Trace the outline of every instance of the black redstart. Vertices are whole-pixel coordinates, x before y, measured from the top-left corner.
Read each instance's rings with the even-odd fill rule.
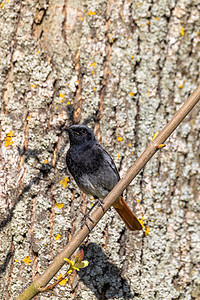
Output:
[[[111,157],[101,146],[96,140],[94,135],[90,128],[84,125],[73,125],[65,129],[69,132],[70,147],[67,153],[66,160],[68,169],[79,187],[85,194],[91,195],[99,199],[104,199],[120,179],[120,177],[116,167]],[[120,216],[130,231],[141,230],[142,226],[138,220],[134,215],[121,195],[114,203],[113,206]]]

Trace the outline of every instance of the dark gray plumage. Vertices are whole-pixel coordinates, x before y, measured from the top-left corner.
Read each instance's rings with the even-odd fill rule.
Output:
[[[84,193],[94,196],[96,198],[102,199],[106,197],[109,192],[110,192],[120,179],[120,177],[116,167],[111,157],[97,142],[91,129],[83,125],[73,125],[65,129],[68,131],[70,140],[70,147],[67,153],[66,160],[68,169],[79,187]],[[139,230],[143,228],[140,223],[131,211],[122,196],[121,196],[112,204],[130,230]]]

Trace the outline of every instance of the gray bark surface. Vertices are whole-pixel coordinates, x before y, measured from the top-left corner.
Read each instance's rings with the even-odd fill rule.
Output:
[[[155,132],[165,125],[200,82],[200,7],[198,1],[127,1],[92,1],[88,0],[30,1],[3,0],[0,6],[0,82],[1,116],[0,187],[0,289],[1,299],[14,299],[36,278],[45,270],[56,255],[71,238],[79,227],[84,216],[92,201],[81,193],[71,177],[65,189],[61,182],[68,175],[65,160],[66,152],[69,146],[67,133],[63,131],[64,126],[74,123],[86,124],[92,128],[101,144],[112,156],[122,176],[145,148]],[[200,112],[198,104],[167,142],[167,146],[155,155],[124,193],[126,200],[139,218],[143,218],[144,232],[129,232],[112,208],[89,236],[85,257],[90,262],[87,268],[70,277],[69,284],[59,285],[52,291],[40,294],[36,300],[54,299],[199,299],[199,258],[200,238],[199,233],[200,187]],[[22,260],[26,257],[31,257],[29,265]],[[59,209],[55,203],[64,203],[63,207]],[[64,275],[67,265],[60,271]],[[10,131],[14,135],[9,139]]]

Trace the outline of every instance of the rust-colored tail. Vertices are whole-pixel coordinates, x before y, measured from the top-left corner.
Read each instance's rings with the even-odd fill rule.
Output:
[[[129,230],[133,231],[137,230],[141,230],[143,228],[139,221],[132,212],[131,210],[121,195],[114,203],[113,206],[120,216],[126,225]]]

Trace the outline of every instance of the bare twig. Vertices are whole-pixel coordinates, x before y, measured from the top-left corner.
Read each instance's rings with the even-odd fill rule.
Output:
[[[104,213],[101,207],[97,207],[91,216],[91,219],[94,220],[94,223],[90,222],[89,227],[93,229],[105,213],[129,184],[136,176],[145,165],[155,153],[159,150],[158,146],[164,143],[165,141],[182,121],[195,105],[196,105],[200,98],[200,85],[192,94],[182,107],[180,108],[172,119],[162,130],[157,136],[154,140],[152,140],[146,149],[142,154],[130,168],[127,172],[124,178],[119,181],[118,183],[104,200],[104,205],[105,211]],[[48,283],[64,264],[64,257],[70,257],[87,236],[89,232],[88,228],[84,224],[83,228],[78,231],[72,239],[66,246],[61,253],[60,252],[44,273],[33,282],[16,300],[25,300],[32,299],[35,295],[39,293],[39,288],[44,287]]]

